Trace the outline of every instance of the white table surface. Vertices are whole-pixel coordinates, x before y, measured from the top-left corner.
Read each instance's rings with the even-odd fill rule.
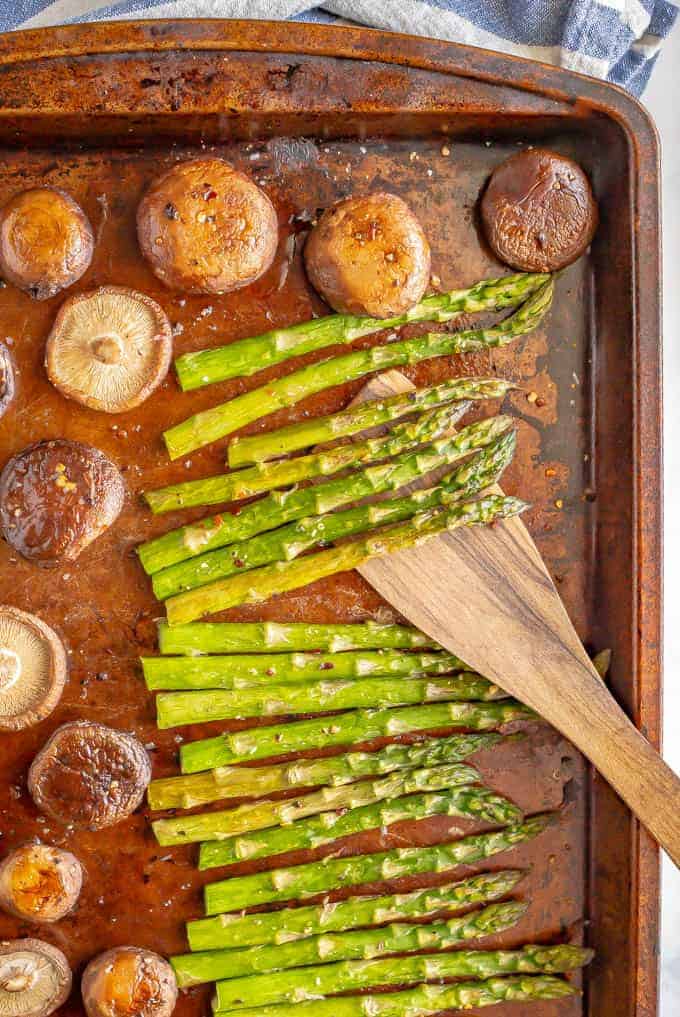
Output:
[[[664,369],[665,417],[664,434],[665,460],[665,693],[664,722],[665,756],[671,766],[680,773],[680,587],[680,419],[680,195],[680,25],[676,27],[661,55],[643,100],[655,119],[661,137],[663,184],[664,281]],[[680,1009],[680,873],[664,858],[662,900],[661,1003],[658,1017],[679,1017]]]

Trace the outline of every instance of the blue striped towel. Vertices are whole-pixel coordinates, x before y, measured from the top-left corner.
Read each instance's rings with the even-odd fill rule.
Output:
[[[358,24],[461,42],[555,64],[620,84],[639,96],[647,82],[662,43],[676,20],[678,8],[673,0],[330,0],[314,6],[301,0],[119,0],[110,4],[103,0],[0,0],[0,30],[43,27],[48,25],[106,19],[208,17],[292,19]]]

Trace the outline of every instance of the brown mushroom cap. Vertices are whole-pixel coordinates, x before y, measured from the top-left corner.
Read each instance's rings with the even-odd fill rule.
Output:
[[[304,250],[305,265],[312,285],[337,312],[384,318],[402,314],[421,300],[428,286],[430,275],[430,248],[422,228],[407,204],[397,196],[387,193],[377,193],[364,197],[351,197],[341,200],[325,211],[309,235]]]
[[[11,852],[0,863],[0,908],[20,918],[37,923],[49,923],[57,921],[74,909],[82,887],[82,868],[77,858],[71,853],[56,847],[35,842],[23,845]]]
[[[94,249],[94,235],[89,221],[81,208],[70,195],[60,189],[44,187],[26,190],[12,197],[0,211],[0,273],[6,280],[40,300],[47,299],[77,281],[89,267]]]
[[[167,961],[152,951],[130,946],[110,949],[94,958],[87,966],[83,974],[81,986],[83,1000],[88,1017],[170,1017],[177,1001],[177,984],[173,970]]]
[[[53,711],[60,699],[67,676],[67,659],[63,644],[55,632],[38,617],[7,605],[0,605],[0,731],[20,730],[42,721]]]
[[[4,415],[14,398],[15,392],[15,377],[13,360],[9,349],[2,343],[0,343],[0,418]]]
[[[114,522],[122,509],[125,493],[124,483],[118,468],[100,451],[90,446],[64,439],[56,439],[31,445],[10,459],[0,475],[0,527],[5,540],[26,558],[42,566],[51,567],[73,560]]]
[[[96,290],[71,297],[61,306],[47,340],[45,364],[49,380],[63,395],[91,408],[111,413],[119,413],[141,405],[158,386],[167,374],[172,356],[172,329],[166,314],[156,302],[144,294],[124,287],[104,286]]]
[[[588,179],[578,163],[551,150],[534,148],[518,152],[500,164],[492,174],[481,201],[481,214],[488,242],[498,258],[516,269],[532,272],[552,272],[571,264],[585,251],[592,239],[598,223],[597,206]]]
[[[252,283],[270,267],[277,248],[278,228],[276,212],[268,196],[248,178],[222,159],[206,158],[179,163],[151,183],[137,210],[137,230],[140,247],[156,275],[169,287],[191,293],[224,294]]]
[[[47,1017],[65,1002],[69,995],[72,983],[71,970],[62,951],[40,940],[27,938],[0,942],[0,1017]]]
[[[33,760],[28,775],[28,788],[38,808],[57,821],[80,828],[96,830],[111,826],[129,815],[140,805],[151,776],[149,757],[141,743],[131,735],[95,722],[75,721],[63,725],[56,730]]]

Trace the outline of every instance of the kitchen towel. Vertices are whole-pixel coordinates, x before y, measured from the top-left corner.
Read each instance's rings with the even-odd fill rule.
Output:
[[[676,20],[679,8],[670,0],[331,0],[315,5],[303,0],[119,0],[110,4],[99,0],[0,0],[0,31],[103,19],[178,18],[194,17],[284,19],[350,23],[450,40],[552,63],[620,84],[640,96],[648,79],[661,46]]]

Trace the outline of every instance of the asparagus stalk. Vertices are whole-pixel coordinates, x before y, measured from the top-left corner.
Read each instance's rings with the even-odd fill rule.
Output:
[[[370,780],[333,788],[329,787],[284,801],[261,801],[245,804],[232,809],[174,817],[155,821],[152,825],[155,836],[162,847],[204,841],[223,840],[240,834],[293,823],[297,820],[334,810],[350,810],[410,793],[466,786],[480,779],[476,769],[459,763],[393,773],[378,780]],[[520,814],[516,809],[513,818],[518,819]]]
[[[366,467],[349,477],[341,477],[298,490],[271,493],[255,503],[245,507],[236,515],[229,514],[213,516],[169,532],[140,546],[137,551],[146,573],[153,574],[175,563],[223,546],[247,539],[259,533],[311,514],[322,514],[369,496],[400,488],[435,469],[454,463],[470,452],[488,446],[509,428],[513,420],[505,415],[468,425],[455,435],[440,439],[416,451],[404,452],[389,463]]]
[[[298,753],[307,750],[357,744],[384,737],[397,737],[404,734],[462,727],[474,731],[488,731],[519,720],[537,719],[532,710],[510,699],[509,701],[487,703],[439,703],[409,707],[351,711],[331,717],[319,717],[290,723],[256,727],[183,744],[180,749],[182,773],[192,773],[234,763]]]
[[[287,562],[278,562],[210,583],[203,587],[177,594],[166,601],[166,612],[169,625],[190,622],[216,612],[247,603],[260,603],[282,593],[303,587],[328,576],[353,569],[372,558],[412,547],[440,534],[464,526],[486,524],[521,513],[528,506],[517,498],[490,496],[476,501],[417,513],[408,521],[337,547],[320,551]]]
[[[325,677],[334,680],[380,676],[418,677],[428,674],[447,674],[464,669],[465,664],[455,655],[437,651],[424,653],[397,651],[350,651],[340,654],[317,654],[313,653],[229,655],[193,658],[146,657],[140,659],[148,690],[217,689],[235,689],[307,682]]]
[[[467,864],[491,857],[535,837],[554,821],[554,815],[543,814],[532,817],[521,824],[490,833],[479,834],[429,847],[407,847],[384,852],[340,858],[328,856],[321,860],[293,867],[277,869],[224,880],[205,885],[206,914],[212,915],[267,903],[302,899],[352,886],[426,873],[441,873],[461,864]]]
[[[245,377],[294,357],[333,345],[350,343],[361,337],[386,329],[396,328],[404,324],[423,321],[446,322],[463,312],[471,313],[517,306],[550,277],[540,274],[516,274],[497,279],[484,280],[468,289],[430,295],[403,315],[387,319],[378,319],[348,315],[332,315],[236,341],[226,346],[184,354],[174,362],[182,391],[186,391],[235,377]]]
[[[297,1003],[304,999],[315,999],[355,989],[423,982],[433,982],[455,977],[482,979],[511,974],[557,974],[575,970],[590,962],[593,952],[577,946],[563,945],[553,946],[529,945],[520,949],[488,951],[466,950],[449,953],[435,953],[386,959],[352,960],[269,974],[248,976],[219,982],[217,986],[217,1008],[219,1012],[242,1010],[246,1007],[263,1006],[274,1003]]]
[[[309,419],[263,434],[234,438],[228,448],[228,464],[233,469],[253,463],[263,463],[296,451],[357,434],[418,410],[457,400],[501,398],[514,386],[504,379],[456,378],[436,386],[399,394],[384,399],[372,400],[331,415]]]
[[[497,481],[514,454],[516,439],[514,431],[509,431],[446,477],[435,487],[374,504],[360,506],[343,511],[308,517],[241,542],[200,555],[162,570],[152,577],[154,593],[161,600],[219,579],[276,561],[289,561],[320,543],[328,544],[382,525],[400,522],[420,512],[472,496]]]
[[[460,403],[446,404],[424,412],[414,419],[395,425],[388,434],[342,445],[327,451],[320,451],[278,462],[257,464],[246,469],[185,482],[146,492],[144,497],[155,515],[184,508],[223,503],[247,498],[273,489],[292,485],[319,476],[327,476],[367,463],[389,458],[395,454],[421,445],[454,426],[471,406],[470,400]]]
[[[362,623],[346,624],[314,624],[303,622],[284,623],[270,622],[248,622],[198,623],[169,628],[164,620],[158,624],[159,649],[162,654],[179,654],[183,655],[307,651],[311,650],[335,653],[352,650],[375,649],[433,649],[437,646],[428,636],[407,625],[385,624],[370,620]]]
[[[243,915],[224,914],[187,923],[188,938],[191,951],[236,950],[249,955],[260,970],[257,953],[247,947],[269,944],[278,946],[302,939],[374,925],[431,917],[442,911],[449,912],[499,899],[512,891],[525,874],[517,869],[477,874],[467,879],[437,887],[419,889],[406,894],[352,897],[344,901]]]
[[[513,927],[526,913],[527,905],[515,901],[479,909],[464,916],[425,925],[390,924],[383,928],[325,934],[258,949],[209,951],[172,957],[171,962],[181,988],[206,982],[229,979],[235,989],[240,990],[242,981],[269,972],[273,989],[284,989],[286,981],[281,982],[275,973],[293,968],[292,977],[305,977],[303,972],[317,973],[321,964],[336,968],[336,962],[357,958],[364,960],[394,953],[410,953],[426,949],[443,949],[481,937],[499,933]],[[230,985],[219,984],[217,988],[217,1009],[232,1009],[238,996],[232,994]],[[259,980],[253,984],[254,994],[253,1003],[271,1002],[279,998],[278,993],[270,1000],[261,999]],[[339,983],[337,991],[343,991]]]
[[[273,792],[299,787],[330,785],[336,787],[354,782],[362,778],[418,767],[428,767],[460,761],[503,740],[501,735],[490,733],[453,736],[429,739],[411,744],[390,744],[375,752],[353,752],[335,756],[260,767],[243,767],[225,766],[203,773],[154,780],[150,783],[147,794],[150,807],[154,810],[187,809],[227,798],[264,796]]]
[[[219,439],[277,410],[293,406],[305,398],[332,386],[361,378],[375,371],[418,363],[435,357],[474,352],[504,345],[534,329],[540,323],[552,300],[554,283],[550,280],[533,293],[513,315],[492,328],[463,331],[458,333],[429,333],[423,336],[355,352],[309,365],[215,407],[201,412],[164,432],[164,438],[170,457],[174,459]]]
[[[223,841],[212,841],[202,844],[199,853],[199,869],[203,870],[219,866],[235,864],[242,861],[279,855],[292,851],[316,848],[336,840],[368,830],[385,830],[396,823],[418,820],[438,815],[475,819],[495,825],[510,825],[522,820],[521,810],[504,798],[485,788],[463,787],[446,789],[437,793],[415,794],[344,811],[338,810],[294,822],[288,825],[236,837]]]

